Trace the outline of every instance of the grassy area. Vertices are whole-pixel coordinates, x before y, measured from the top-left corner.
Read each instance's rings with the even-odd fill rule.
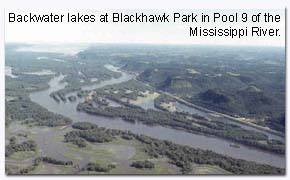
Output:
[[[16,152],[11,155],[8,159],[13,160],[22,161],[27,159],[34,158],[36,155],[37,157],[38,152],[32,151],[19,151],[21,152]]]
[[[217,166],[209,165],[205,164],[199,165],[201,164],[193,164],[192,167],[193,167],[192,174],[204,174],[202,175],[209,174],[215,175],[218,174],[224,174],[228,175],[229,174],[233,174]]]
[[[96,149],[92,147],[95,146],[90,143],[88,143],[89,145],[88,147],[80,148],[78,146],[71,144],[67,144],[67,147],[72,150],[74,151],[81,152],[88,154],[97,154],[108,155],[112,155],[112,153],[110,151],[102,149]]]
[[[164,162],[161,160],[156,159],[155,163],[155,167],[151,169],[139,169],[132,167],[125,165],[126,167],[122,164],[117,165],[116,168],[113,169],[109,172],[104,173],[104,172],[85,171],[80,172],[80,174],[148,174],[146,175],[155,174],[176,174],[179,172],[177,168],[173,167],[173,169],[170,164],[167,163],[169,162]]]
[[[5,171],[6,175],[8,173],[12,174],[16,174],[22,169],[27,167],[28,166],[29,166],[28,162],[26,165],[25,163],[23,164],[17,163],[19,164],[13,163],[7,163],[6,161],[5,167]]]
[[[73,166],[69,166],[57,165],[45,163],[42,163],[38,165],[36,169],[29,173],[32,174],[73,174],[74,172],[74,168]]]
[[[79,161],[83,159],[79,156],[76,156],[75,154],[68,152],[67,151],[64,155],[64,157],[69,159]]]
[[[126,140],[121,138],[117,138],[113,141],[108,143],[102,143],[105,144],[111,144],[122,145],[133,146],[136,150],[134,155],[129,159],[132,160],[142,160],[151,158],[148,154],[144,152],[144,145],[138,141],[134,140]]]

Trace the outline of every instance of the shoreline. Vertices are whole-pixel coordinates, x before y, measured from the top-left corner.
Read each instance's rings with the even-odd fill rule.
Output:
[[[215,115],[221,116],[229,120],[237,122],[251,127],[256,128],[263,131],[267,132],[271,134],[279,136],[283,138],[285,138],[285,134],[282,133],[271,129],[248,122],[243,121],[239,119],[226,114],[211,110],[205,108],[189,102],[180,98],[165,92],[168,96],[169,95],[174,98],[179,102],[184,104],[190,107],[195,108],[201,111],[203,111],[207,113],[211,113]]]

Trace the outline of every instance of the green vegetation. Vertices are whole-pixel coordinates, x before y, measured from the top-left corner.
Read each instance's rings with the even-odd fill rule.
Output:
[[[285,113],[277,117],[268,118],[264,121],[266,122],[262,122],[262,125],[265,125],[273,129],[283,132],[285,132],[285,122],[286,118],[285,117]],[[257,124],[259,123],[258,121]]]
[[[21,151],[15,152],[7,157],[9,157],[9,159],[17,161],[22,161],[28,159],[34,158],[37,154],[38,152],[37,150],[35,151]]]
[[[229,175],[233,174],[217,166],[207,165],[202,165],[194,164],[192,165],[193,170],[192,170],[191,174],[200,175],[200,174],[209,175]]]
[[[178,145],[168,141],[163,141],[148,137],[148,136],[134,134],[130,132],[117,130],[100,128],[93,129],[102,133],[104,133],[108,136],[121,136],[126,135],[131,137],[138,141],[144,145],[144,150],[151,158],[165,157],[169,158],[173,164],[181,168],[182,173],[186,174],[192,172],[192,163],[210,165],[214,165],[226,170],[232,173],[237,174],[285,174],[285,169],[278,168],[268,165],[258,164],[254,162],[247,161],[239,159],[235,159],[230,157],[218,154],[208,150],[204,150],[192,148],[191,147]],[[150,164],[149,166],[153,165],[145,161],[138,161],[138,166],[143,164]],[[86,129],[82,131],[87,131]],[[100,165],[95,165],[98,167]],[[96,132],[96,136],[98,133]]]
[[[37,149],[37,144],[33,141],[31,140],[23,142],[19,144],[16,143],[15,137],[13,137],[10,139],[10,143],[5,147],[5,156],[8,157],[15,153],[15,152],[28,151],[36,151]]]
[[[122,62],[126,62],[123,69],[139,73],[137,79],[149,84],[158,89],[166,91],[176,95],[188,101],[206,108],[235,116],[239,116],[257,119],[257,122],[261,119],[265,120],[264,125],[279,131],[284,132],[285,122],[277,119],[285,113],[285,54],[282,48],[259,48],[237,47],[213,47],[192,46],[184,47],[180,46],[170,47],[163,47],[146,47],[139,51],[140,54],[129,57],[122,57]]]
[[[137,106],[114,107],[98,105],[100,106],[95,107],[90,103],[87,102],[78,104],[77,109],[80,111],[84,111],[90,114],[111,117],[120,117],[127,121],[133,122],[138,121],[150,125],[156,125],[169,126],[175,128],[183,129],[189,132],[196,133],[201,133],[209,135],[212,135],[228,139],[232,141],[241,143],[247,145],[278,153],[284,154],[285,150],[285,146],[283,143],[277,144],[270,143],[267,136],[261,133],[256,132],[252,131],[246,130],[236,125],[228,124],[216,121],[206,121],[205,122],[203,118],[199,119],[195,119],[199,116],[194,115],[188,118],[189,115],[185,113],[173,113],[162,111],[158,111],[150,109],[148,110],[143,109]],[[194,125],[199,123],[199,126]]]
[[[98,126],[94,124],[86,122],[77,122],[72,125],[72,126],[74,129],[85,130],[95,129],[99,127]]]
[[[109,142],[113,140],[113,136],[107,134],[103,129],[104,128],[97,128],[90,130],[76,131],[72,131],[65,134],[65,141],[67,142],[71,142],[79,146],[80,147],[85,147],[86,145],[86,144],[83,139],[84,139],[90,142],[99,142],[97,143]]]
[[[48,126],[50,127],[67,125],[71,123],[72,122],[70,119],[54,113],[50,112],[46,109],[33,102],[26,97],[18,97],[20,98],[10,101],[6,102],[6,118],[16,121],[21,121],[26,124],[32,124],[40,126]]]
[[[115,102],[121,106],[134,107],[139,107],[129,102],[132,100],[137,100],[138,97],[142,97],[146,96],[143,93],[147,91],[149,93],[154,93],[153,88],[151,88],[147,86],[142,83],[135,80],[129,80],[129,81],[115,85],[109,85],[95,90],[97,95],[93,95],[94,101],[97,105],[105,106],[109,106],[109,102],[105,99],[111,100],[111,101]]]
[[[136,161],[131,164],[131,166],[136,168],[143,169],[151,169],[155,167],[154,163],[151,162],[147,160],[143,161]]]
[[[101,165],[97,163],[88,163],[84,169],[85,170],[89,171],[102,172],[108,172],[114,168],[115,168],[115,165],[113,164],[105,165]]]
[[[252,123],[285,133],[285,55],[283,49],[279,48],[179,46],[115,45],[97,45],[72,56],[59,53],[33,52],[16,51],[16,48],[30,45],[6,44],[5,49],[6,66],[11,66],[13,75],[6,74],[5,95],[6,115],[6,130],[15,125],[22,127],[6,135],[7,139],[5,152],[6,160],[6,174],[71,173],[76,174],[91,173],[95,174],[128,173],[150,174],[155,173],[179,173],[188,174],[192,173],[207,174],[229,173],[238,174],[285,174],[285,169],[229,157],[210,151],[180,145],[127,131],[115,130],[103,128],[91,123],[81,122],[72,124],[72,120],[62,115],[53,113],[36,103],[32,102],[29,95],[33,92],[48,89],[48,82],[55,76],[63,75],[59,89],[53,92],[49,90],[50,97],[62,106],[76,101],[80,102],[76,109],[90,114],[111,117],[119,117],[126,121],[134,123],[139,122],[148,125],[158,125],[186,131],[192,133],[213,136],[233,141],[233,144],[241,144],[280,154],[285,154],[285,142],[271,139],[262,133],[244,129],[239,126],[219,121],[210,116],[204,117],[186,112],[170,111],[166,108],[172,102],[178,102],[182,99],[205,108],[233,116],[250,118]],[[121,73],[105,67],[105,64],[117,65],[126,71],[137,76],[130,80],[119,84],[109,85],[93,90],[82,90],[81,87],[97,84],[105,80],[121,77]],[[154,99],[154,108],[148,109],[137,106],[132,103],[152,92],[158,92],[158,97]],[[46,148],[50,148],[50,142],[53,150],[57,151],[57,156],[44,157],[39,153],[48,154]],[[44,69],[54,73],[48,74],[35,74]],[[86,121],[85,117],[77,121]],[[49,138],[55,138],[55,143]]]
[[[20,170],[18,174],[26,174],[30,173],[30,172],[35,170],[40,164],[40,163],[44,162],[42,163],[47,163],[59,165],[72,165],[74,164],[70,161],[62,161],[54,159],[50,157],[38,157],[34,159],[33,165],[32,165]],[[9,174],[9,170],[7,173]]]
[[[35,164],[39,164],[41,162],[49,163],[59,165],[71,165],[74,163],[71,161],[65,161],[57,160],[53,158],[49,157],[39,157],[34,160]]]
[[[25,123],[42,126],[51,126],[49,127],[67,125],[71,123],[71,120],[67,118],[57,114],[50,112],[46,109],[35,103],[31,101],[29,97],[29,93],[36,91],[43,90],[48,88],[48,81],[54,76],[50,75],[41,75],[23,74],[23,72],[28,72],[39,71],[39,68],[47,69],[48,68],[52,70],[57,72],[61,72],[58,65],[50,61],[46,62],[42,62],[36,59],[38,58],[36,57],[53,55],[49,53],[32,53],[19,52],[15,51],[16,45],[8,45],[6,48],[6,61],[7,65],[13,66],[13,72],[19,76],[16,78],[6,77],[5,88],[6,97],[10,96],[14,98],[11,100],[6,99],[5,103],[6,109],[5,113],[6,119],[6,124],[8,124],[12,121],[21,121]],[[54,55],[59,56],[59,54],[52,54]]]

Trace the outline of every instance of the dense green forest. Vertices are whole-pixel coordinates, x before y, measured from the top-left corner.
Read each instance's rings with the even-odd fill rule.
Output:
[[[6,123],[10,123],[10,121],[21,121],[26,124],[32,124],[42,126],[51,126],[49,127],[57,126],[61,126],[70,124],[72,121],[68,118],[62,116],[51,112],[35,103],[30,101],[27,97],[18,97],[20,98],[16,99],[6,102]]]
[[[159,55],[158,48],[154,49],[146,48],[142,51],[147,51],[156,56],[144,54],[136,56],[123,58],[122,62],[126,65],[122,68],[139,73],[138,79],[151,85],[157,88],[177,95],[190,102],[216,111],[238,116],[247,117],[257,119],[256,123],[284,132],[285,91],[285,57],[282,48],[218,47],[191,47],[189,46],[182,49],[178,47],[164,47],[163,52],[173,51],[176,53],[171,53]]]

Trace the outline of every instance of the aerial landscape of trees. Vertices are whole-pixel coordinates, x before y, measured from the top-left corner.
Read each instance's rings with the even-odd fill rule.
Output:
[[[97,163],[88,163],[84,169],[85,170],[89,171],[104,172],[108,172],[116,167],[115,166],[114,164],[105,165],[102,165]]]
[[[119,156],[128,155],[126,167],[131,173],[155,173],[162,169],[173,167],[179,169],[174,173],[188,174],[192,173],[194,165],[206,165],[219,168],[230,173],[247,175],[268,174],[285,174],[285,168],[245,160],[217,153],[210,150],[181,145],[177,142],[162,140],[126,130],[126,125],[112,130],[107,127],[116,127],[114,120],[117,120],[131,127],[139,123],[145,126],[160,126],[178,132],[220,139],[231,144],[228,148],[239,150],[246,148],[273,155],[285,156],[286,147],[283,138],[285,134],[285,53],[279,48],[220,47],[139,45],[96,45],[69,56],[60,53],[16,51],[18,47],[27,45],[12,44],[6,45],[6,66],[10,66],[15,77],[6,75],[5,90],[5,119],[6,134],[5,153],[7,174],[35,174],[42,168],[60,168],[64,173],[85,174],[105,174],[118,173],[120,169]],[[33,101],[31,93],[48,91],[48,104],[53,103],[62,108],[69,104],[74,105],[74,112],[83,115],[78,118],[64,114],[70,111],[64,108],[64,113],[52,110]],[[233,119],[229,118],[222,121],[218,113],[234,118],[241,119],[252,125],[246,128],[238,123],[227,123]],[[55,141],[63,152],[50,155],[44,150]],[[109,84],[99,87],[100,83],[122,77],[125,73],[130,77],[128,81]],[[199,114],[177,109],[178,103],[190,108],[195,107],[203,113]],[[51,78],[64,77],[58,82],[62,88],[52,90]],[[51,132],[47,138],[55,138],[49,142],[43,134],[43,139],[37,139],[41,132]],[[150,109],[139,105],[150,99]],[[34,73],[44,69],[54,73],[48,74],[40,74]],[[108,64],[119,67],[120,71],[107,68]],[[106,123],[113,123],[105,128]],[[277,135],[277,139],[270,136]],[[107,157],[102,160],[102,155]],[[86,155],[78,157],[82,153]]]
[[[183,146],[175,144],[169,141],[165,141],[159,140],[143,135],[139,135],[126,131],[117,130],[101,128],[94,128],[95,136],[98,136],[98,134],[107,134],[108,137],[122,137],[125,135],[129,136],[145,145],[144,150],[148,154],[153,157],[160,157],[165,156],[172,160],[172,163],[181,168],[182,172],[186,174],[190,172],[192,168],[191,163],[216,165],[235,174],[284,174],[286,170],[267,165],[258,164],[254,162],[247,161],[239,159],[235,159],[224,155],[221,155],[211,151],[192,148],[188,146]],[[132,163],[132,166],[139,168],[154,168],[154,164],[147,160],[143,161],[137,161]],[[101,169],[98,164],[91,164],[91,169]],[[90,123],[85,123],[81,126],[88,126]],[[78,123],[79,127],[82,123]],[[88,131],[86,130],[82,130],[83,132]],[[92,139],[88,139],[89,142]],[[90,125],[94,126],[93,124]]]
[[[200,52],[196,52],[190,56],[170,56],[165,60],[162,58],[155,58],[144,56],[138,58],[125,58],[126,64],[123,68],[127,70],[134,71],[140,73],[137,79],[150,84],[158,89],[166,91],[177,95],[188,101],[213,110],[231,115],[261,119],[265,119],[267,125],[283,132],[283,128],[281,128],[283,121],[275,121],[274,119],[282,116],[285,108],[284,104],[285,90],[285,81],[284,56],[280,48],[270,49],[266,48],[257,53],[251,49],[247,48],[238,48],[239,52],[234,48],[225,47],[222,49],[195,47]],[[177,46],[175,51],[181,51],[185,54],[190,53],[191,49],[190,47],[179,50]],[[250,60],[244,60],[245,53],[250,56]],[[211,55],[207,54],[211,52],[216,52]],[[228,53],[226,57],[222,55]],[[206,59],[202,56],[206,54]]]
[[[35,103],[30,101],[27,97],[18,97],[20,98],[16,99],[6,102],[6,117],[15,121],[20,121],[27,124],[33,124],[41,126],[47,126],[51,127],[58,126],[62,126],[70,124],[72,121],[68,118],[62,116],[51,112]]]
[[[137,168],[141,169],[146,168],[147,169],[151,169],[155,167],[154,163],[151,162],[147,160],[143,161],[136,161],[131,164],[131,166]]]
[[[213,121],[209,122],[201,120],[202,121],[197,121],[188,119],[186,115],[182,114],[158,111],[149,109],[150,110],[146,110],[139,107],[115,107],[95,108],[92,104],[88,103],[82,103],[77,106],[79,111],[84,111],[90,114],[111,117],[120,117],[125,120],[133,122],[138,121],[146,124],[153,125],[158,125],[169,126],[173,128],[181,128],[187,131],[195,133],[195,132],[213,135],[224,138],[247,145],[253,146],[261,149],[283,154],[285,151],[285,145],[282,143],[274,144],[269,141],[267,136],[261,133],[246,130],[236,125],[227,124],[220,122],[215,122]],[[200,126],[195,126],[192,122],[200,124]]]
[[[37,149],[37,145],[34,141],[30,140],[28,141],[23,142],[19,144],[18,144],[15,142],[14,141],[10,141],[9,146],[8,144],[5,148],[5,156],[8,157],[12,155],[12,154],[16,152],[27,151],[36,151]]]

